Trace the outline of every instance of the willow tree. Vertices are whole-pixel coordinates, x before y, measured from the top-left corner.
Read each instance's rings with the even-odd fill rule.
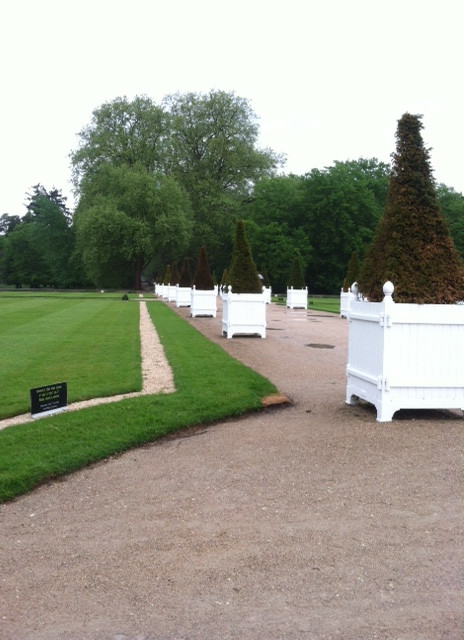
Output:
[[[430,150],[425,148],[421,134],[422,125],[421,116],[407,113],[398,121],[396,153],[391,154],[393,162],[385,209],[365,258],[359,279],[360,290],[371,301],[383,300],[382,288],[385,281],[390,280],[395,284],[395,301],[400,302],[427,303],[454,303],[464,298],[464,265],[452,241],[447,224],[441,213],[437,199],[430,161]]]

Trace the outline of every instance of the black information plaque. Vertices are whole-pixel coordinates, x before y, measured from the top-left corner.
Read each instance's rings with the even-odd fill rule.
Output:
[[[67,382],[64,382],[54,384],[36,388],[30,390],[31,410],[31,415],[33,416],[63,410],[67,405]]]

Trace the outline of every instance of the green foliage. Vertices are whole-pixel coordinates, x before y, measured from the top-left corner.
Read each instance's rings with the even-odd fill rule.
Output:
[[[2,382],[2,393],[0,397],[0,419],[29,411],[29,389],[63,380],[68,383],[69,402],[95,397],[141,390],[140,359],[140,341],[138,327],[138,306],[134,304],[120,305],[120,295],[92,297],[32,296],[17,294],[1,296],[0,335],[3,356],[0,360],[0,378]]]
[[[0,234],[5,236],[12,232],[17,225],[20,224],[21,220],[20,216],[14,215],[2,214],[0,217]]]
[[[464,260],[464,195],[443,184],[439,184],[436,189],[437,197],[440,209],[448,224],[452,238],[456,248]]]
[[[292,263],[288,279],[288,288],[292,287],[295,289],[301,289],[305,288],[305,281],[301,264],[301,260],[299,256],[295,256]]]
[[[251,187],[260,177],[272,174],[281,162],[280,158],[269,150],[262,150],[257,147],[258,133],[257,119],[247,100],[237,96],[233,92],[211,91],[207,93],[189,93],[168,96],[162,103],[171,117],[169,169],[189,194],[195,221],[190,251],[195,256],[207,237],[209,260],[217,268],[224,268],[224,256],[230,255],[232,238],[235,222],[240,217],[243,204],[249,200]]]
[[[357,252],[353,252],[348,263],[347,272],[344,281],[344,290],[347,291],[352,284],[358,280],[360,269],[360,263],[359,258]]]
[[[179,283],[180,276],[176,262],[175,261],[172,265],[171,274],[171,284],[174,285],[178,285]]]
[[[108,164],[114,167],[140,167],[151,176],[166,176],[186,194],[189,203],[184,213],[192,212],[194,222],[186,244],[182,241],[183,225],[179,226],[180,238],[175,236],[176,220],[171,211],[158,228],[151,229],[160,242],[167,242],[169,246],[157,247],[155,270],[167,259],[178,259],[187,252],[191,255],[196,255],[205,238],[210,238],[210,253],[217,268],[224,268],[224,256],[230,255],[232,231],[244,203],[249,200],[252,184],[263,176],[273,174],[276,168],[282,164],[282,159],[270,150],[262,150],[257,147],[258,131],[257,119],[248,102],[232,93],[221,91],[211,91],[206,94],[189,93],[167,96],[159,107],[147,97],[137,97],[131,101],[124,97],[104,104],[93,112],[91,123],[79,133],[79,148],[71,154],[75,188],[81,195],[85,195],[85,183],[100,173]],[[117,207],[120,211],[127,212],[118,199]],[[88,201],[87,206],[94,206],[94,202]]]
[[[397,145],[390,181],[385,211],[365,259],[359,281],[361,291],[370,301],[383,300],[382,288],[385,281],[391,280],[395,286],[394,298],[398,302],[429,303],[452,303],[463,299],[464,289],[464,267],[450,236],[448,227],[440,211],[433,182],[428,150],[424,146],[421,134],[421,116],[405,113],[399,121],[396,135]]]
[[[353,250],[363,257],[366,246],[371,240],[385,203],[388,181],[388,166],[375,160],[358,159],[358,161],[338,162],[322,170],[315,169],[303,177],[297,176],[273,177],[259,181],[255,186],[252,200],[246,209],[248,235],[254,256],[258,264],[267,271],[274,290],[284,290],[287,284],[289,266],[296,252],[301,256],[305,278],[311,277],[311,289],[320,293],[338,292],[346,272],[346,266]]]
[[[78,284],[82,279],[75,271],[76,264],[72,260],[74,241],[73,231],[70,227],[70,215],[60,191],[55,189],[49,192],[40,185],[36,185],[29,197],[26,214],[22,220],[14,216],[3,219],[5,233],[0,268],[3,281],[9,284],[21,285],[65,287]]]
[[[232,286],[232,293],[258,293],[262,292],[262,287],[252,255],[250,246],[246,235],[245,224],[243,220],[239,220],[236,224],[235,238],[231,262],[228,272],[228,284]]]
[[[10,427],[0,431],[0,501],[4,501],[31,490],[44,481],[67,474],[93,462],[104,459],[133,447],[141,446],[171,432],[190,426],[205,425],[261,408],[261,398],[276,391],[273,384],[226,354],[222,348],[208,340],[165,305],[156,303],[147,305],[174,375],[176,393],[145,396],[44,418],[39,422]],[[128,362],[122,358],[116,369],[126,368]],[[138,308],[117,303],[122,311]],[[114,351],[114,341],[105,345],[107,350]],[[134,320],[131,335],[138,326]]]
[[[170,284],[171,282],[171,266],[168,264],[167,264],[164,272],[163,283],[166,284]]]
[[[214,283],[210,273],[209,265],[205,246],[203,245],[200,250],[198,261],[196,269],[193,280],[193,283],[198,290],[214,290]]]
[[[81,188],[82,193],[75,219],[77,234],[77,245],[90,278],[98,286],[128,286],[128,278],[132,279],[134,289],[140,289],[142,272],[155,255],[162,261],[170,255],[176,257],[188,246],[192,225],[190,208],[187,195],[173,178],[151,174],[139,164],[130,167],[126,165],[116,166],[107,164],[102,166],[98,171],[82,181]]]
[[[182,268],[179,279],[179,287],[191,287],[192,283],[192,277],[190,271],[189,262],[187,258],[184,258]]]
[[[76,189],[80,188],[82,180],[96,173],[103,165],[108,163],[114,166],[129,166],[140,165],[148,172],[152,174],[165,169],[165,139],[168,122],[167,114],[149,98],[144,96],[138,96],[130,102],[126,97],[118,97],[112,101],[103,104],[93,111],[91,123],[78,133],[79,147],[70,154],[73,170],[73,178]]]
[[[345,274],[347,262],[354,250],[362,257],[373,235],[384,206],[387,189],[388,166],[373,159],[361,159],[357,161],[335,162],[334,166],[322,170],[314,170],[306,176],[304,186],[305,193],[304,197],[307,214],[303,227],[314,246],[306,271],[311,274],[311,289],[316,292],[327,293],[338,293]]]

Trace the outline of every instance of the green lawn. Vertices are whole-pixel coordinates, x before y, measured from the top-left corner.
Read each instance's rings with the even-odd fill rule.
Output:
[[[318,296],[316,297],[308,297],[308,309],[322,311],[339,314],[340,312],[340,297],[326,297]],[[285,295],[283,295],[272,299],[278,304],[285,305]]]
[[[162,302],[151,301],[148,308],[174,373],[176,392],[172,394],[145,396],[42,418],[26,424],[9,427],[0,432],[0,501],[9,500],[32,489],[45,481],[71,472],[91,463],[151,441],[170,432],[189,426],[210,423],[261,408],[261,398],[277,391],[270,382],[229,356],[217,345],[209,341]],[[83,323],[87,327],[112,323],[104,342],[103,357],[110,359],[128,349],[130,357],[123,357],[117,368],[130,370],[126,378],[133,380],[133,340],[121,350],[117,342],[124,339],[122,327],[132,336],[138,332],[138,305],[134,302],[122,302],[118,299],[100,299],[100,310],[96,309],[91,299],[84,303],[92,310],[87,313],[73,297],[66,301],[60,297],[53,311],[44,315],[44,309],[35,306],[35,299],[30,300],[30,320],[24,306],[15,310],[10,307],[10,319],[22,317],[24,332],[36,335],[30,342],[31,360],[38,367],[41,359],[33,354],[37,348],[44,358],[39,328],[48,335],[48,323],[65,318],[71,324],[74,318],[93,317],[93,325]],[[71,344],[88,343],[78,322],[75,330],[66,334]],[[58,366],[53,372],[55,378],[49,382],[67,381]],[[2,339],[12,329],[3,321],[0,333]],[[108,317],[111,307],[115,316],[113,321]],[[19,339],[13,330],[14,340],[18,346]],[[58,342],[52,348],[58,348]]]
[[[134,302],[122,302],[121,296],[87,297],[75,295],[0,295],[0,338],[2,346],[2,356],[0,360],[0,379],[2,392],[0,396],[0,419],[29,411],[29,389],[59,382],[67,382],[69,402],[95,397],[141,390],[139,318],[138,304]]]
[[[308,297],[308,309],[322,311],[339,314],[340,312],[340,297],[335,298],[329,297]]]

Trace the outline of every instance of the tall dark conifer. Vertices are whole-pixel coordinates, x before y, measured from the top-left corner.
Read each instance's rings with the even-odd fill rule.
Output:
[[[430,163],[430,152],[424,146],[421,134],[422,125],[421,116],[407,113],[398,121],[396,153],[392,154],[393,163],[384,215],[380,221],[372,243],[368,250],[359,279],[360,290],[371,301],[383,300],[382,286],[389,279],[395,286],[394,298],[396,302],[429,303],[454,303],[464,298],[464,266],[456,250],[437,201]]]
[[[202,290],[214,290],[214,283],[212,277],[210,273],[209,265],[205,246],[201,246],[197,267],[193,279],[193,283],[197,289]]]
[[[302,267],[301,263],[301,259],[297,256],[295,256],[290,270],[288,286],[297,289],[303,289],[305,286],[305,281]]]
[[[237,220],[234,245],[231,262],[228,272],[228,282],[232,287],[232,293],[262,293],[262,287],[252,255],[251,250],[246,234],[245,225],[243,220]]]
[[[179,280],[179,287],[191,287],[192,281],[192,277],[190,271],[188,258],[184,258],[184,260]]]

